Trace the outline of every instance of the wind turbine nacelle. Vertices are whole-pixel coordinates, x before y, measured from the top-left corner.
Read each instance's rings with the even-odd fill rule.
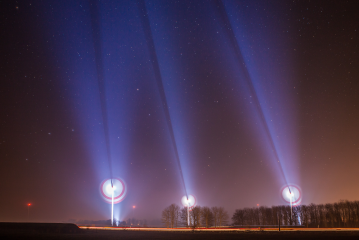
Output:
[[[196,198],[192,195],[188,195],[188,199],[187,196],[183,196],[181,200],[182,205],[187,208],[188,206],[189,210],[192,210],[197,204]]]

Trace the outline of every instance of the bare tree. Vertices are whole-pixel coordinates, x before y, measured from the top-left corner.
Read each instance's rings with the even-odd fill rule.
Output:
[[[165,222],[166,227],[169,228],[170,226],[170,210],[168,206],[167,208],[165,208],[162,212],[162,219],[161,219],[164,224]]]
[[[318,206],[317,204],[318,220],[317,226],[318,224],[321,227],[327,227],[325,216],[326,216],[326,210],[323,204],[319,204]]]
[[[354,206],[354,210],[352,211],[354,211],[355,219],[355,227],[359,227],[359,201],[355,201],[353,202]]]
[[[219,207],[218,210],[218,214],[217,214],[219,226],[222,226],[228,222],[229,216],[227,211],[225,211],[223,207]]]
[[[256,225],[257,223],[257,219],[256,208],[250,208],[248,212],[248,214],[250,218],[250,224],[252,225]]]
[[[206,226],[204,227],[209,228],[211,225],[212,227],[213,221],[213,214],[210,208],[208,207],[202,207],[202,222],[203,226]]]
[[[334,213],[333,204],[325,204],[326,213],[325,220],[327,224],[327,227],[334,227]]]
[[[232,217],[232,222],[233,220],[234,225],[242,225],[243,227],[245,218],[244,215],[245,211],[242,209],[238,209],[236,210],[235,211],[235,212]]]
[[[346,227],[347,225],[348,218],[347,214],[348,216],[345,206],[345,202],[342,200],[340,200],[339,205],[339,210],[342,222],[343,227]]]
[[[264,206],[264,212],[261,214],[264,214],[264,220],[262,222],[263,225],[271,225],[273,220],[273,213],[272,208],[267,208],[269,207]]]
[[[347,214],[346,215],[347,223],[346,227],[353,227],[354,225],[354,204],[351,202],[347,200],[343,203],[343,206],[346,210]]]
[[[279,211],[277,206],[272,206],[272,220],[271,224],[276,225],[278,225],[279,221]]]
[[[260,225],[265,225],[267,220],[266,211],[266,207],[262,206],[258,208],[256,209],[258,209],[259,221],[258,220],[259,224]]]
[[[186,207],[182,207],[184,208],[181,208],[179,212],[179,216],[181,223],[182,224],[187,227],[189,227],[188,222],[188,211]],[[190,220],[191,222],[191,217]],[[190,224],[191,226],[191,223]]]
[[[201,213],[202,215],[201,207],[199,206],[197,206],[193,208],[192,209],[190,213],[190,215],[192,219],[192,227],[195,228],[201,227]]]
[[[285,225],[289,225],[290,223],[290,215],[291,211],[290,210],[290,206],[286,206],[282,205],[281,208],[283,220],[283,224]]]
[[[310,219],[311,227],[317,227],[319,225],[319,221],[318,217],[319,215],[317,209],[317,205],[316,205],[312,203],[308,206],[310,215]]]
[[[180,207],[179,206],[175,204],[171,204],[169,207],[170,211],[170,223],[172,228],[177,227],[178,220]]]
[[[260,225],[260,218],[259,209],[258,208],[254,208],[253,211],[254,217],[255,225]]]
[[[307,227],[308,228],[310,220],[309,208],[305,205],[302,205],[301,208],[301,218],[303,223],[301,224]]]
[[[212,207],[212,211],[214,222],[215,229],[219,224],[218,219],[218,207]]]
[[[176,226],[177,227],[178,220],[179,214],[179,206],[175,204],[171,204],[171,205],[165,208],[162,212],[162,222],[165,223],[167,228],[171,227],[172,228]]]
[[[334,216],[336,224],[335,223],[336,227],[343,227],[342,223],[342,219],[340,205],[338,203],[334,203]]]

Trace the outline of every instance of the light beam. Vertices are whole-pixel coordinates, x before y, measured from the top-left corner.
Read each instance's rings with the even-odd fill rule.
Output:
[[[175,153],[176,162],[177,162],[182,182],[186,197],[188,198],[187,190],[184,179],[182,169],[178,152],[177,146],[170,115],[169,111],[165,92],[164,88],[160,69],[159,65],[156,51],[153,39],[150,23],[147,12],[146,7],[145,1],[141,0],[138,3],[139,9],[142,13],[140,15],[144,33],[145,33],[149,54],[154,72],[155,77],[160,95],[162,103],[162,107],[165,115],[167,124],[172,142]]]

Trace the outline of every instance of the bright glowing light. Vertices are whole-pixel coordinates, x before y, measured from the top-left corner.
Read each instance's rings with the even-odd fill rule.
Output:
[[[27,206],[31,206],[31,203],[28,203]]]
[[[302,197],[301,191],[299,187],[295,185],[291,184],[292,185],[287,185],[282,188],[281,191],[281,195],[283,200],[289,204],[293,205],[294,206],[298,205],[301,203]]]
[[[127,187],[125,183],[122,179],[118,178],[114,178],[113,180],[112,178],[112,185],[111,183],[111,179],[104,180],[101,184],[100,187],[100,194],[105,201],[110,204],[116,204],[120,202],[125,198],[127,191]]]
[[[133,209],[137,208],[135,207],[137,206],[133,206]]]
[[[287,194],[287,198],[288,198],[291,199],[289,198],[293,199],[294,197],[294,193],[293,192],[289,192],[288,190]]]
[[[188,195],[188,200],[186,196],[183,196],[181,200],[183,206],[185,207],[189,207],[190,210],[196,206],[197,202],[196,203],[196,198],[192,195]]]
[[[112,195],[112,191],[113,193],[116,189],[116,186],[111,187],[111,185],[107,185],[106,187],[106,191],[110,194]]]

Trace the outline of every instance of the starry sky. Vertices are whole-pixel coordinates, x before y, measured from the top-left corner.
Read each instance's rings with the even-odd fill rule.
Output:
[[[359,178],[359,69],[358,42],[359,21],[357,1],[95,1],[72,1],[38,0],[34,1],[0,1],[0,53],[0,221],[67,221],[71,219],[110,219],[110,205],[101,199],[99,187],[103,180],[113,177],[120,177],[126,182],[128,190],[126,198],[116,206],[116,217],[124,220],[130,217],[153,219],[160,218],[161,211],[171,203],[181,204],[181,197],[187,193],[195,196],[199,206],[223,206],[231,216],[236,208],[285,204],[280,195],[280,189],[287,184],[296,184],[302,190],[302,204],[335,202],[341,199],[359,200],[358,186]],[[32,203],[29,218],[27,203]]]

